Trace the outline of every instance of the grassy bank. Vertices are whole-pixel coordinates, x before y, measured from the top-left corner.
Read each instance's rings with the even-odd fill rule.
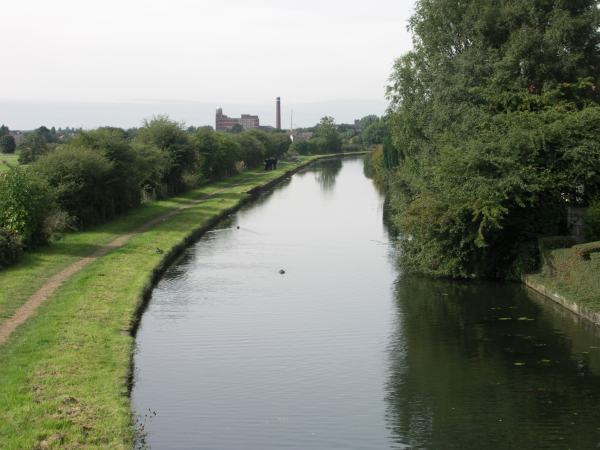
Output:
[[[16,154],[4,154],[0,153],[0,172],[2,172],[8,170],[8,168],[7,164],[14,166],[18,165],[18,155]]]
[[[131,448],[134,436],[128,393],[128,377],[134,340],[130,333],[144,291],[148,289],[156,269],[169,257],[170,249],[179,245],[196,230],[213,223],[216,217],[233,209],[248,198],[247,192],[257,186],[266,184],[314,158],[305,158],[302,162],[281,164],[279,169],[271,172],[249,171],[227,180],[197,189],[184,196],[146,205],[114,222],[90,231],[70,235],[46,248],[27,255],[17,266],[0,273],[0,306],[5,320],[49,277],[79,258],[90,254],[98,247],[156,217],[175,210],[183,205],[189,206],[154,228],[133,236],[124,246],[100,258],[67,280],[37,312],[33,317],[15,331],[7,344],[0,347],[0,449],[42,448]],[[207,195],[211,197],[199,203],[190,202]]]
[[[547,238],[540,241],[540,252],[542,256],[542,267],[540,272],[526,277],[526,282],[532,286],[541,287],[545,294],[559,300],[563,299],[574,306],[569,308],[582,315],[591,317],[600,312],[600,242],[595,242],[572,246],[563,238]],[[588,315],[586,311],[593,313]]]

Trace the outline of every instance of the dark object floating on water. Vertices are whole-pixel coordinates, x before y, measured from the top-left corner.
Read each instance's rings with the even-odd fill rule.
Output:
[[[240,226],[238,226],[235,228],[239,230],[240,228]]]
[[[284,269],[280,269],[279,272],[281,274],[285,274],[285,270]]]

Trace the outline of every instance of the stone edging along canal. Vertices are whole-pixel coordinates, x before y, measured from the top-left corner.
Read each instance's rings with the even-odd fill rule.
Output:
[[[266,192],[294,174],[316,162],[331,159],[364,155],[369,152],[352,152],[318,156],[291,169],[274,179],[253,188],[246,192],[247,196],[243,198],[233,206],[212,217],[207,223],[193,230],[177,244],[172,247],[153,270],[146,284],[143,289],[134,312],[130,329],[126,331],[135,338],[143,314],[147,307],[152,295],[153,290],[166,271],[182,254],[188,248],[207,232],[213,228],[226,218],[257,198],[262,193]],[[134,380],[134,364],[133,359],[134,355],[132,350],[128,379],[128,389],[130,395]]]
[[[561,295],[549,289],[545,286],[539,283],[534,282],[528,275],[523,278],[523,283],[530,289],[545,297],[547,299],[551,300],[577,316],[592,322],[595,326],[600,326],[600,313],[592,310],[568,299]]]

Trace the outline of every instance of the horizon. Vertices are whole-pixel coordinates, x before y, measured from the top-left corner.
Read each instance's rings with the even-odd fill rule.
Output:
[[[382,114],[387,106],[385,88],[395,60],[412,48],[412,39],[407,29],[408,20],[413,13],[414,1],[398,3],[391,0],[380,0],[376,7],[357,0],[333,0],[324,4],[315,0],[295,1],[258,0],[251,5],[238,0],[218,4],[177,0],[167,3],[157,0],[119,2],[115,0],[82,2],[59,0],[50,3],[39,0],[8,1],[2,12],[9,18],[0,29],[0,40],[14,43],[4,49],[5,68],[0,74],[0,121],[13,129],[30,129],[42,125],[93,128],[106,125],[132,127],[153,115],[164,114],[189,124],[214,124],[213,112],[221,105],[232,117],[241,113],[258,114],[263,125],[274,125],[274,97],[281,96],[283,103],[283,125],[287,127],[292,108],[297,126],[311,126],[322,116],[333,116],[337,122],[347,122],[368,114]]]
[[[47,127],[93,129],[106,126],[112,126],[126,129],[142,126],[144,121],[156,116],[165,115],[171,119],[189,126],[215,126],[215,110],[220,107],[227,116],[238,117],[242,114],[250,114],[259,116],[261,126],[275,126],[275,96],[271,102],[249,103],[216,103],[183,101],[93,102],[73,101],[69,102],[41,101],[0,101],[0,123],[8,126],[11,130],[26,131],[35,129],[43,125]],[[337,124],[350,123],[369,114],[383,115],[387,107],[387,101],[345,100],[298,103],[289,106],[282,97],[282,129],[290,129],[292,110],[294,128],[304,128],[316,125],[323,116],[333,116]],[[7,116],[13,120],[8,122]]]

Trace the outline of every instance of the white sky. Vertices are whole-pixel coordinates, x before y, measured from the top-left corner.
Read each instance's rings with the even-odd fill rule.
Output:
[[[285,105],[336,101],[383,101],[385,87],[394,59],[411,49],[411,39],[405,25],[412,12],[414,1],[388,0],[107,0],[3,0],[0,33],[2,56],[0,70],[0,101],[63,102],[199,102],[209,105],[266,103],[281,95]],[[0,122],[10,122],[10,110],[0,107]]]

